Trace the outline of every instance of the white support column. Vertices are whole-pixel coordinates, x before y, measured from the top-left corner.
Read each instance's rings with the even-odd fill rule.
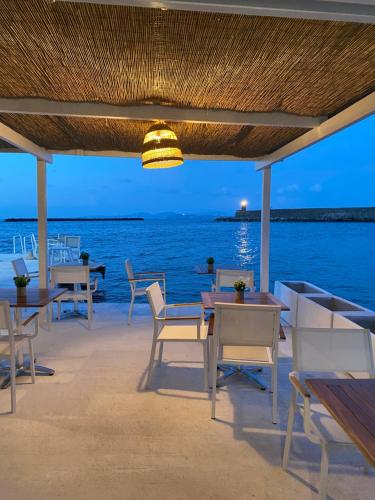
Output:
[[[39,288],[47,288],[47,221],[47,204],[46,181],[46,161],[41,159],[37,159],[37,205],[38,225],[39,267]]]
[[[260,267],[260,292],[269,292],[269,266],[270,244],[270,205],[271,183],[271,167],[267,167],[262,170],[263,179],[262,180],[262,200],[261,223],[261,244]]]

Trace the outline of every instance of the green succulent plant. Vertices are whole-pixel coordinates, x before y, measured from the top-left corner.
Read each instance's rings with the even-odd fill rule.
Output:
[[[15,285],[17,288],[21,288],[25,287],[29,284],[30,280],[31,279],[25,276],[17,276],[13,278]]]
[[[239,280],[234,282],[234,289],[237,291],[244,291],[246,287],[246,283],[242,280]]]
[[[214,264],[215,260],[214,261],[214,257],[208,257],[207,260],[207,264]]]
[[[80,259],[84,260],[88,260],[89,258],[89,253],[84,251],[85,252],[81,252],[80,257]]]

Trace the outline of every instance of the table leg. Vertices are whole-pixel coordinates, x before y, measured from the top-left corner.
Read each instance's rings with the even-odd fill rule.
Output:
[[[10,362],[7,360],[3,360],[0,364],[0,389],[4,389],[10,386]],[[16,372],[16,377],[27,376],[31,376],[30,363],[30,359],[28,354],[24,355],[22,366],[17,359]],[[35,364],[35,376],[50,376],[54,375],[55,371],[54,369],[39,365]]]
[[[23,354],[23,360],[21,365],[17,355],[16,358],[16,377],[25,376],[31,376],[30,361],[29,354]],[[0,364],[0,389],[6,389],[10,384],[10,364],[9,360],[3,360]],[[41,365],[35,365],[35,376],[51,376],[55,374],[55,370]],[[22,322],[22,312],[21,308],[17,307],[14,310],[14,316],[16,327],[19,328]],[[49,326],[47,321],[47,327]],[[48,322],[48,316],[47,319]]]
[[[256,368],[250,367],[246,365],[240,365],[238,366],[221,364],[217,367],[224,375],[218,379],[217,386],[221,386],[225,385],[225,380],[230,377],[236,374],[240,374],[246,376],[250,380],[256,384],[261,390],[266,390],[267,387],[263,380],[256,374],[262,371],[262,368]]]

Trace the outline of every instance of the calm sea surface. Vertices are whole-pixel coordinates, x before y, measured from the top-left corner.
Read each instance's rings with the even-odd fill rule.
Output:
[[[167,272],[167,294],[169,302],[200,300],[200,291],[210,288],[211,276],[195,274],[194,269],[198,265],[205,266],[206,256],[214,256],[217,264],[222,266],[255,270],[257,286],[259,281],[260,223],[221,223],[206,219],[199,219],[96,222],[49,222],[50,237],[59,233],[81,235],[81,250],[87,250],[93,260],[105,263],[107,267],[105,280],[100,280],[100,286],[103,290],[103,300],[115,302],[129,301],[129,290],[124,270],[124,259],[131,258],[135,270],[162,270]],[[307,280],[336,294],[375,310],[375,223],[271,223],[271,288],[275,279]],[[0,253],[12,253],[12,235],[19,234],[28,235],[36,230],[36,223],[8,223],[0,222]]]

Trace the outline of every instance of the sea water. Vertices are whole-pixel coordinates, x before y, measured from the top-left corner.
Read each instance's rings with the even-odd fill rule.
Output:
[[[257,289],[259,285],[260,241],[260,223],[236,223],[215,222],[210,218],[198,217],[166,220],[153,219],[141,221],[107,221],[49,222],[48,227],[49,237],[59,234],[81,235],[81,249],[90,252],[90,259],[106,264],[106,275],[104,280],[99,277],[102,301],[121,302],[129,301],[129,286],[124,268],[125,258],[131,259],[135,271],[165,271],[167,275],[167,302],[198,301],[202,290],[210,290],[212,276],[196,273],[196,267],[204,267],[207,256],[213,256],[218,267],[247,269],[254,270]],[[304,280],[309,281],[333,293],[375,310],[375,223],[310,223],[271,223],[270,275],[271,291],[275,280]],[[0,222],[0,253],[12,253],[12,237],[17,234],[28,235],[37,232],[36,222],[10,223]]]

